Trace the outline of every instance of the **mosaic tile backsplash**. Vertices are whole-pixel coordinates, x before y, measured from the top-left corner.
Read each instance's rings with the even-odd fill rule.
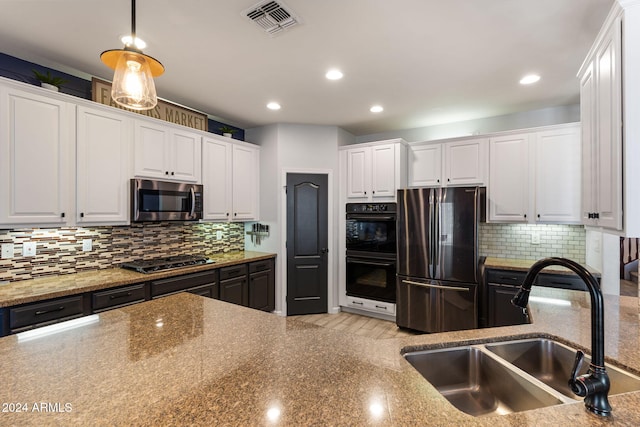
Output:
[[[585,242],[587,233],[582,225],[507,224],[480,223],[479,250],[481,256],[516,259],[526,259],[535,260],[547,257],[565,257],[585,264],[586,254]],[[532,244],[532,235],[539,239],[539,244]]]
[[[0,230],[0,243],[14,243],[14,258],[0,260],[0,281],[19,281],[47,275],[68,274],[84,271],[117,267],[121,263],[134,260],[186,254],[201,255],[244,250],[244,223],[170,223],[145,223],[128,226],[81,228],[30,229]],[[24,242],[37,242],[37,254],[33,257],[22,257],[22,248]],[[82,248],[84,239],[92,239],[92,251],[83,252]],[[221,239],[216,239],[218,230],[222,233]]]

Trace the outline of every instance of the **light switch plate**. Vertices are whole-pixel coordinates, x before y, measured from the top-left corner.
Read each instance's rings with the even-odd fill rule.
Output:
[[[540,244],[540,234],[537,232],[533,232],[531,236],[531,243],[535,245]]]
[[[37,252],[36,247],[37,249],[36,242],[25,242],[24,244],[23,242],[22,252],[22,256],[26,257],[30,257],[35,256]]]
[[[5,243],[1,245],[1,258],[4,259],[13,258],[14,254],[14,244],[12,243]]]
[[[86,252],[87,251],[91,251],[92,249],[92,239],[83,239],[82,241],[83,247],[82,245],[82,250]]]
[[[217,230],[216,233],[216,240],[221,240],[222,238],[222,232],[221,230]]]

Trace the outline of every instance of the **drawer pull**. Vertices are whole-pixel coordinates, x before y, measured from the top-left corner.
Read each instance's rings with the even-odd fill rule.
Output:
[[[510,277],[504,276],[500,276],[500,279],[505,280],[512,280],[516,281],[519,279],[516,277]]]
[[[384,306],[375,305],[376,308],[381,309],[387,310],[387,308],[388,307]]]
[[[571,283],[563,282],[559,282],[555,281],[550,283],[553,285],[569,286],[573,286],[572,285]]]
[[[132,292],[126,292],[128,293],[117,295],[111,295],[110,298],[112,300],[121,298],[128,297],[132,295]]]
[[[356,301],[352,301],[352,304],[360,305],[364,305],[364,303],[362,302]]]
[[[63,310],[66,308],[63,306],[57,307],[59,308],[48,310],[43,310],[37,311],[33,314],[37,315],[41,315],[49,313],[58,312]]]

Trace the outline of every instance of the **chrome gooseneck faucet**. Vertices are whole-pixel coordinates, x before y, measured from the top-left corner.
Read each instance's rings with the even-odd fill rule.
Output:
[[[520,289],[512,301],[513,305],[526,309],[532,284],[540,271],[546,267],[553,265],[563,266],[575,272],[582,280],[589,290],[591,303],[591,322],[592,360],[588,373],[584,375],[577,376],[584,357],[583,351],[578,351],[569,382],[570,387],[574,394],[581,397],[585,397],[584,402],[587,409],[595,414],[602,416],[607,416],[611,414],[611,407],[608,401],[608,394],[610,386],[610,381],[605,368],[604,357],[604,314],[603,297],[598,282],[588,270],[574,261],[568,259],[552,257],[537,261],[529,270]]]

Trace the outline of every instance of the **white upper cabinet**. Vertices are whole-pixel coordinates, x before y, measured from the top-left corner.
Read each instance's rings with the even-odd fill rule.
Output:
[[[594,225],[616,230],[623,230],[623,161],[622,152],[623,148],[622,127],[622,83],[621,18],[616,16],[605,28],[580,71],[581,109],[583,156],[582,161],[583,172],[582,179],[583,190],[582,213],[583,224]],[[634,198],[627,201],[630,207]]]
[[[232,175],[233,215],[232,220],[236,221],[255,220],[259,220],[259,214],[258,210],[259,202],[259,147],[248,144],[233,143],[233,171]]]
[[[370,188],[371,162],[371,154],[370,147],[360,147],[347,150],[347,198],[361,198],[363,199],[370,198],[371,192]]]
[[[129,184],[131,176],[131,143],[133,139],[133,119],[116,111],[106,111],[102,108],[93,108],[77,106],[77,130],[76,151],[77,155],[76,202],[76,224],[127,224],[129,220]]]
[[[398,139],[378,143],[364,144],[351,148],[345,149],[346,161],[346,197],[352,201],[384,201],[395,200],[396,190],[407,184],[404,173],[406,166],[406,147],[404,141]]]
[[[485,138],[476,139],[463,140],[444,143],[444,168],[443,183],[448,186],[469,185],[484,185],[486,181],[486,172],[488,164],[488,140]]]
[[[431,143],[429,144],[415,144],[410,146],[408,157],[408,185],[411,187],[419,187],[440,186],[442,178],[442,144],[438,143]]]
[[[55,98],[50,98],[31,91],[16,89],[10,86],[0,88],[0,201],[0,225],[66,225],[70,216],[67,210],[72,167],[73,130],[75,117],[73,105]]]
[[[488,140],[484,138],[474,138],[443,142],[429,142],[410,144],[408,170],[409,187],[448,186],[485,185],[488,165]]]
[[[202,157],[203,163],[203,174],[202,179],[204,196],[203,219],[217,221],[221,220],[225,221],[230,219],[232,208],[232,145],[228,142],[208,137],[203,137],[203,153]]]
[[[488,198],[489,202],[489,220],[497,222],[526,222],[529,215],[529,161],[528,157],[529,143],[529,134],[515,134],[491,138],[489,139],[490,165]]]
[[[535,161],[535,222],[561,223],[581,223],[581,151],[580,126],[577,124],[570,127],[536,133],[534,137]]]
[[[200,182],[201,176],[201,137],[198,133],[176,128],[172,126],[141,120],[135,120],[135,175],[141,177],[189,182]]]
[[[259,147],[254,145],[230,140],[226,138],[212,136],[203,138],[203,171],[204,205],[203,219],[213,221],[243,221],[259,219]]]

